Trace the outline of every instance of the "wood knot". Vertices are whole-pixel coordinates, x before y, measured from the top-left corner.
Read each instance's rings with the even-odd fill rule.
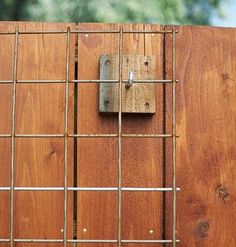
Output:
[[[222,186],[218,188],[218,193],[221,200],[226,201],[228,200],[229,194],[229,193],[225,187]]]
[[[54,155],[55,154],[55,150],[53,149],[50,153],[49,155]]]
[[[56,152],[58,151],[57,148],[57,144],[56,143],[52,143],[51,146],[51,148],[49,149],[51,149],[49,153],[49,156],[53,156],[58,153]]]
[[[207,221],[201,221],[203,222],[199,222],[196,227],[195,236],[198,239],[204,239],[208,237],[209,226],[209,222]]]
[[[225,81],[229,79],[231,78],[229,77],[228,73],[222,73],[221,76],[224,82]]]

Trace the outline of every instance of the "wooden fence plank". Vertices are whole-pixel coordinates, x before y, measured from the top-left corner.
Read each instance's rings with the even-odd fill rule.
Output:
[[[122,156],[123,162],[123,181],[122,185],[125,187],[162,187],[162,171],[163,161],[161,140],[145,139],[141,140],[131,139],[124,139],[122,144],[123,148]],[[123,216],[122,239],[162,239],[162,193],[150,193],[146,194],[138,192],[123,192],[123,205],[122,212]],[[102,139],[98,140],[92,139],[86,140],[78,139],[78,181],[79,185],[87,186],[92,184],[98,186],[117,186],[118,157],[117,156],[118,149],[117,144],[117,140],[107,139]],[[100,55],[118,55],[118,34],[105,34],[101,35],[81,34],[78,38],[78,71],[79,79],[99,79],[99,61]],[[113,115],[99,115],[98,108],[98,97],[99,85],[84,85],[80,84],[78,91],[78,127],[79,133],[117,133],[117,114]],[[104,214],[103,208],[97,207],[92,215],[101,213],[104,218],[100,218],[100,224],[88,215],[82,213],[86,209],[95,208],[92,204],[92,198],[89,203],[90,193],[78,193],[78,237],[85,238],[89,236],[91,238],[98,237],[101,239],[117,239],[117,216],[118,212],[113,205],[113,211],[109,210]],[[156,59],[156,63],[157,79],[162,79],[162,36],[156,36],[139,34],[124,34],[124,55],[155,55]],[[124,133],[161,133],[163,115],[162,108],[162,86],[158,85],[156,90],[159,97],[157,101],[157,113],[152,117],[148,117],[141,115],[123,116],[123,129]],[[114,29],[119,29],[119,25],[109,24],[80,24],[78,29],[87,30],[92,30],[101,29],[105,30]],[[155,30],[159,30],[160,26],[142,25],[128,25],[124,25],[124,30],[142,30],[145,28]],[[114,203],[110,201],[115,192],[105,192],[100,194],[98,204],[106,202],[107,205]],[[150,212],[144,217],[139,220],[141,215],[144,216],[144,212]],[[87,229],[86,234],[82,232],[85,227]],[[150,230],[153,230],[153,234],[150,234]],[[152,41],[152,45],[148,44]],[[128,246],[135,246],[131,244]]]
[[[61,84],[17,84],[16,91],[16,134],[43,134],[64,133],[64,125],[65,85]],[[51,138],[46,139],[23,138],[15,140],[15,186],[64,186],[64,140]],[[63,233],[64,197],[64,192],[20,192],[16,191],[14,198],[14,238],[63,238]],[[66,34],[60,35],[51,34],[49,35],[19,35],[19,53],[17,67],[17,79],[25,80],[48,79],[65,79],[66,63]],[[43,30],[65,30],[69,26],[74,29],[75,24],[38,23],[10,22],[1,24],[1,30],[4,31],[14,30],[15,26],[18,26],[20,31]],[[0,49],[3,52],[0,57],[1,61],[1,79],[12,79],[12,67],[13,55],[12,51],[13,47],[13,41],[6,38],[1,42]],[[4,134],[10,133],[12,85],[4,85],[3,98],[3,104],[1,104],[1,112],[6,117],[6,121],[1,121],[1,129]],[[73,223],[72,214],[72,196],[69,196],[68,209],[68,237],[72,238]],[[75,44],[74,35],[72,35],[70,44],[71,54],[70,78],[74,79],[74,48]],[[1,159],[3,165],[10,171],[10,151],[4,150]],[[69,166],[73,166],[73,142],[69,142]],[[73,177],[71,171],[68,175],[68,181],[70,187],[73,183]],[[9,211],[5,216],[8,223],[3,224],[9,232]],[[73,99],[72,91],[70,91],[70,106],[72,105]],[[9,201],[5,201],[4,204],[9,209]],[[26,244],[17,244],[14,246],[29,246]],[[72,115],[70,114],[69,122],[73,122]],[[4,233],[4,237],[10,238],[9,236]],[[34,244],[34,246],[43,246],[40,244]],[[58,246],[58,244],[52,244],[49,246]],[[8,61],[5,67],[4,61]],[[10,107],[4,108],[5,104]]]
[[[177,124],[180,137],[177,141],[177,184],[182,188],[177,198],[178,236],[181,240],[181,246],[203,246],[207,247],[220,246],[236,246],[236,232],[235,227],[236,217],[235,213],[236,201],[235,195],[236,187],[235,177],[236,173],[235,143],[236,139],[236,111],[235,102],[236,94],[235,73],[236,62],[235,29],[210,27],[187,27],[180,27],[180,31],[177,35],[177,79],[181,80],[177,87]],[[170,75],[170,61],[168,61],[167,75]],[[167,40],[167,50],[170,51],[170,40]],[[169,220],[167,226],[172,225]]]
[[[117,186],[118,165],[118,143],[116,139],[107,138],[93,139],[78,139],[78,173],[77,177],[79,186],[113,187]],[[117,239],[118,209],[118,201],[117,192],[78,192],[77,219],[77,237],[80,239]],[[117,133],[117,116],[106,117],[102,118],[99,114],[99,85],[95,84],[80,84],[78,87],[78,120],[77,124],[78,132],[84,134],[107,133]],[[99,59],[100,55],[109,54],[118,54],[118,38],[117,34],[80,34],[78,37],[78,79],[99,79]],[[94,24],[79,24],[79,29],[83,30],[110,29],[115,29],[118,25]],[[90,247],[100,246],[104,246],[104,244],[89,244]],[[109,247],[113,247],[117,244],[105,244]],[[80,246],[85,246],[88,244],[80,244]]]
[[[123,151],[122,155],[123,161],[123,187],[162,187],[163,179],[163,143],[161,139],[123,139]],[[123,230],[122,228],[123,239],[162,239],[162,234],[163,196],[162,192],[147,193],[143,192],[123,192]],[[139,34],[126,34],[124,40],[124,53],[134,55],[140,54],[147,55],[151,55],[155,56],[156,72],[156,79],[163,79],[162,74],[162,45],[163,35]],[[124,115],[123,122],[123,133],[149,133],[156,134],[162,132],[162,120],[164,116],[162,104],[163,102],[162,85],[155,84],[156,92],[156,113],[151,117],[140,115],[132,116]],[[159,30],[162,28],[158,25],[125,25],[124,30]],[[123,246],[140,246],[137,244],[133,244],[125,245]],[[143,246],[154,246],[149,244],[143,244]]]

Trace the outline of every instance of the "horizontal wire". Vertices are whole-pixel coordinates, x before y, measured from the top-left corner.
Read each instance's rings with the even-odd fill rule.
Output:
[[[89,80],[85,80],[82,79],[78,80],[72,80],[69,82],[74,83],[119,83],[119,80],[105,80],[99,79]],[[141,80],[134,80],[131,82],[139,84],[140,83],[170,83],[174,82],[170,79],[146,79]],[[122,80],[122,83],[126,83],[129,81],[127,80]],[[177,80],[176,82],[178,82]]]
[[[108,80],[93,79],[86,80],[85,78],[84,80],[82,79],[78,80],[72,80],[69,82],[74,83],[119,83],[119,80],[112,80],[106,79]]]
[[[13,242],[35,243],[63,243],[63,239],[13,239]],[[91,239],[69,239],[68,238],[67,243],[118,243],[118,240],[107,240],[103,239],[99,240]],[[133,243],[172,243],[172,240],[121,240],[122,243],[128,243],[126,244]],[[10,242],[10,239],[0,239],[0,242]],[[176,240],[177,243],[181,242],[179,241],[181,240]]]
[[[65,137],[65,134],[15,134],[15,137],[22,138],[52,138]]]
[[[172,34],[172,30],[153,30],[155,31],[147,30],[124,30],[123,33],[132,34]],[[117,33],[117,34],[121,31],[117,30],[73,30],[69,33],[74,34],[89,34],[87,33],[96,34],[108,34]],[[19,34],[25,34],[23,35],[32,34],[67,34],[67,31],[65,30],[43,30],[40,30],[36,31],[19,31]],[[2,31],[1,33],[0,31],[0,35],[15,35],[16,32],[14,31]],[[178,30],[177,30],[174,32],[178,32]]]
[[[121,190],[124,191],[143,192],[164,192],[173,191],[173,189],[172,187],[168,187],[162,188],[164,187],[144,188],[124,187],[122,187]],[[118,191],[118,187],[67,187],[67,190],[70,191]],[[66,189],[63,187],[14,187],[14,190],[17,191],[63,191]],[[0,191],[8,191],[12,188],[8,187],[0,187]],[[176,188],[176,191],[180,191],[181,190],[180,188]]]
[[[127,138],[171,138],[174,136],[171,134],[122,134],[122,137]],[[14,137],[19,138],[62,138],[66,136],[64,134],[63,134],[15,134]],[[118,137],[118,134],[68,134],[67,136],[73,138],[113,138]],[[0,134],[0,138],[9,138],[13,136],[10,134]],[[179,137],[179,135],[176,135],[176,137]]]
[[[133,34],[131,33],[144,34],[164,34],[164,33],[168,34],[172,34],[174,32],[171,30],[153,30],[155,31],[147,30],[124,30],[123,33],[129,33]],[[174,31],[177,33],[180,31],[176,30]]]
[[[53,79],[37,80],[33,79],[31,80],[17,80],[16,83],[19,84],[35,84],[39,83],[42,84],[47,83],[51,84],[55,83],[56,84],[61,83],[65,84],[66,82],[65,80]],[[90,80],[85,79],[81,79],[79,80],[70,80],[69,83],[82,83],[80,84],[89,83],[119,83],[119,80],[110,80],[92,79],[88,79]],[[139,84],[140,83],[173,83],[173,80],[169,79],[149,79],[145,80],[133,80],[133,83]],[[0,84],[13,84],[13,80],[0,80]],[[129,81],[127,80],[122,80],[122,83],[126,83]],[[177,83],[180,81],[176,80],[176,84]]]
[[[118,134],[69,134],[68,137],[83,138],[111,138],[118,137]]]
[[[174,136],[171,134],[122,134],[122,137],[127,138],[171,138]]]
[[[66,242],[71,243],[116,243],[119,241],[115,240],[93,240],[92,239],[90,240],[83,239],[83,240],[72,239],[74,240],[69,240]]]
[[[121,189],[121,190],[126,191],[137,191],[135,192],[141,191],[142,193],[142,191],[159,192],[159,191],[162,192],[166,192],[171,191],[174,189],[170,187],[170,188],[167,187],[163,188],[165,187],[149,188],[136,188],[128,187],[124,187],[122,188]],[[178,191],[182,190],[180,188],[176,188],[177,192]]]
[[[19,31],[19,34],[27,35],[28,34],[67,34],[67,31],[65,30],[37,30],[33,31]],[[119,31],[117,30],[74,30],[69,33],[73,34],[89,34],[87,33],[96,34],[106,34],[119,33]],[[15,34],[15,32],[9,31],[1,32],[0,31],[0,35],[11,35]]]
[[[18,85],[20,83],[24,84],[24,83],[28,84],[26,83],[66,83],[66,80],[55,79],[51,79],[39,80],[34,79],[32,80],[17,80]]]
[[[14,83],[14,81],[12,80],[0,80],[0,84],[5,84]]]
[[[128,243],[126,244],[131,243],[163,243],[163,244],[167,243],[171,243],[174,241],[170,240],[123,240],[120,242],[124,243]],[[176,242],[180,242],[180,240],[176,240]]]
[[[7,138],[11,137],[11,134],[0,134],[0,138]]]
[[[13,242],[32,243],[63,243],[63,239],[13,239]],[[10,242],[10,239],[0,239],[0,242]]]

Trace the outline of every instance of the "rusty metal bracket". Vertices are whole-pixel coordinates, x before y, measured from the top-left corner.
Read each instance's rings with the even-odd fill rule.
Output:
[[[150,80],[154,80],[156,75],[155,66],[155,56],[143,55],[123,55],[122,82],[123,83],[122,90],[122,113],[145,113],[154,114],[156,110],[156,101],[155,84],[147,82]],[[108,82],[100,84],[99,107],[99,113],[117,113],[119,108],[119,103],[118,105],[119,97],[118,98],[119,91],[119,87],[118,83],[111,83]],[[102,55],[100,58],[100,80],[118,80],[119,74],[119,59],[117,55]]]

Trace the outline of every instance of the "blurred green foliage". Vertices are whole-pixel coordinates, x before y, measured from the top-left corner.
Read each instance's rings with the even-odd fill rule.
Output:
[[[0,0],[0,20],[26,20],[39,21],[92,22],[135,22],[150,23],[173,24],[198,24],[202,25],[210,23],[211,18],[214,13],[220,14],[220,5],[223,0]]]

